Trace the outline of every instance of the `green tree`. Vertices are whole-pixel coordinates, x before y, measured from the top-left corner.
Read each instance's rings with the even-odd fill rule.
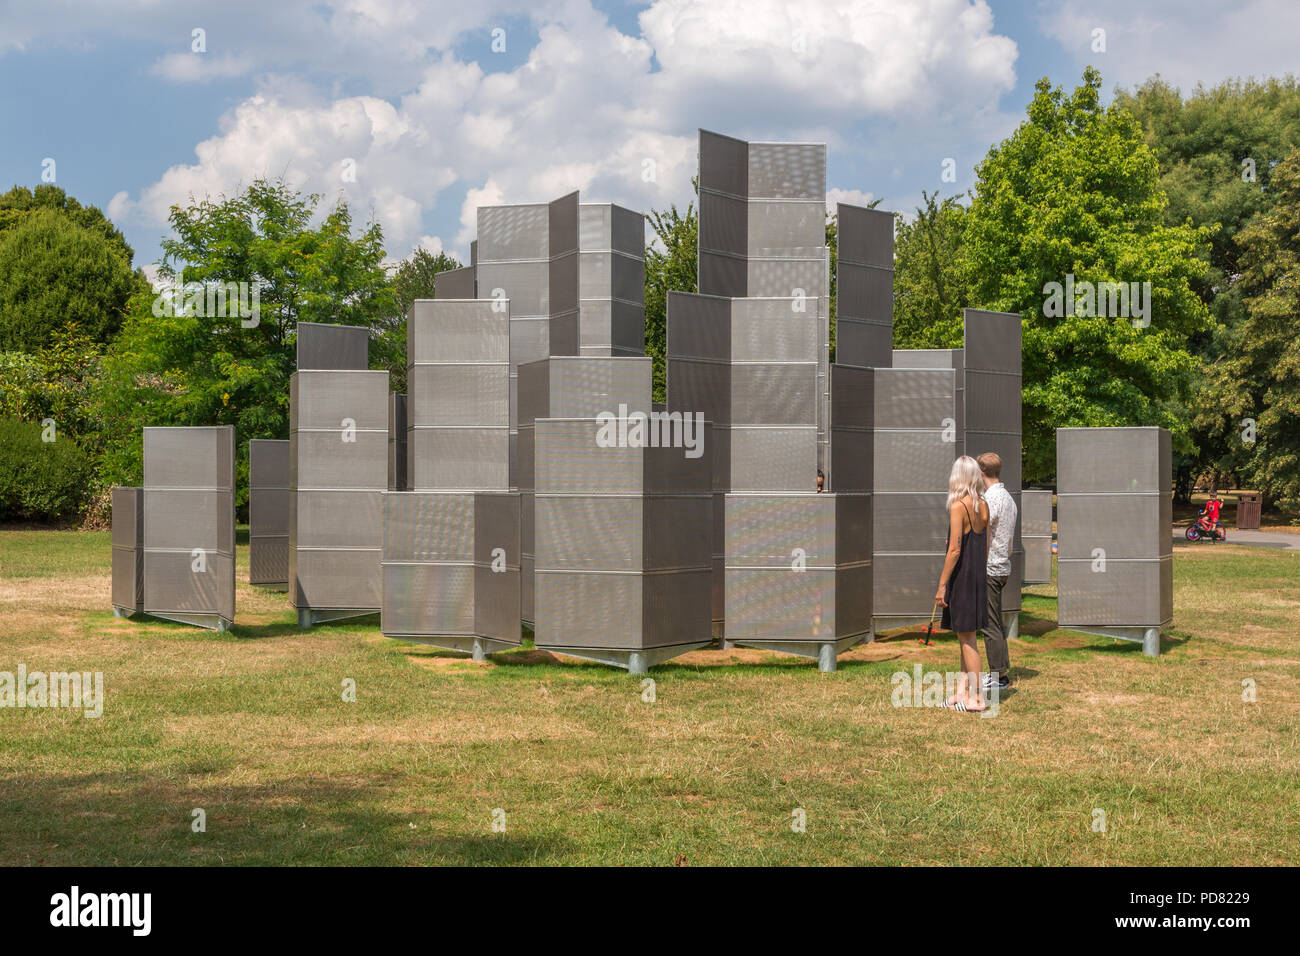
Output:
[[[60,188],[51,184],[42,184],[31,190],[16,185],[7,193],[0,195],[0,234],[20,224],[33,213],[52,210],[75,225],[100,235],[117,248],[128,265],[133,263],[134,253],[124,236],[98,207],[84,206]]]
[[[1204,273],[1203,254],[1209,232],[1188,225],[1168,226],[1164,219],[1166,198],[1159,182],[1157,161],[1136,120],[1120,105],[1100,106],[1101,75],[1089,66],[1079,87],[1069,96],[1040,79],[1025,122],[980,163],[974,198],[966,218],[962,249],[974,306],[1023,314],[1024,371],[1023,416],[1026,482],[1051,480],[1054,470],[1056,426],[1161,425],[1172,430],[1178,448],[1190,448],[1186,402],[1197,366],[1188,341],[1214,328],[1208,311],[1193,287]],[[1074,283],[1149,282],[1148,325],[1090,311],[1085,300],[1074,314],[1055,315],[1049,292],[1052,283],[1065,284],[1072,275]]]
[[[97,231],[80,226],[56,209],[43,207],[24,213],[14,224],[0,232],[0,351],[36,352],[52,343],[57,331],[75,323],[97,343],[107,343],[120,329],[130,296],[146,286],[142,278],[132,270],[119,245]]]
[[[1168,225],[1186,222],[1211,229],[1207,270],[1196,287],[1217,321],[1213,333],[1192,338],[1192,350],[1208,367],[1235,353],[1247,315],[1240,278],[1242,249],[1237,238],[1253,218],[1271,212],[1278,192],[1271,185],[1274,168],[1300,141],[1300,84],[1291,76],[1258,81],[1229,80],[1211,89],[1199,87],[1187,97],[1156,76],[1131,92],[1119,91],[1116,100],[1142,122],[1147,142],[1156,153],[1161,169],[1161,184],[1170,200],[1164,217]],[[1176,460],[1176,488],[1187,498],[1197,477],[1206,476],[1217,484],[1249,480],[1243,471],[1248,455],[1236,429],[1222,428],[1220,410],[1258,396],[1224,393],[1232,379],[1218,374],[1197,382],[1190,402],[1195,421],[1190,434],[1196,449]]]
[[[692,201],[682,214],[674,204],[666,211],[652,211],[648,217],[657,242],[647,248],[645,267],[645,351],[653,360],[653,401],[665,402],[666,364],[666,304],[669,291],[698,292],[697,258],[698,216]]]
[[[1211,365],[1207,375],[1210,400],[1201,405],[1197,423],[1227,451],[1226,467],[1255,485],[1270,498],[1300,499],[1300,340],[1295,332],[1300,321],[1300,147],[1272,170],[1270,210],[1258,213],[1237,237],[1241,268],[1239,287],[1247,312],[1225,335],[1223,355]]]
[[[259,313],[247,319],[231,308],[212,310],[192,299],[185,308],[166,309],[167,297],[141,293],[133,299],[127,322],[106,360],[102,406],[104,427],[110,435],[101,472],[105,484],[137,482],[140,476],[141,426],[235,424],[239,443],[241,488],[245,488],[247,440],[288,437],[289,378],[295,366],[296,325],[301,321],[377,327],[396,310],[385,268],[381,226],[373,222],[354,236],[351,211],[341,199],[314,228],[311,215],[320,197],[302,195],[282,181],[258,180],[234,198],[206,199],[171,208],[170,222],[176,236],[163,242],[162,276],[190,283],[246,283],[261,290]]]
[[[967,210],[954,196],[943,199],[923,192],[924,206],[916,208],[916,217],[910,222],[899,216],[895,225],[894,338],[896,348],[960,348],[963,339],[962,309],[971,303],[962,252]]]

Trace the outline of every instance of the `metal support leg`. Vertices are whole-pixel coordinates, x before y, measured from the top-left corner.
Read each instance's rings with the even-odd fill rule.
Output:
[[[310,628],[313,626],[312,615],[310,609],[297,609],[297,620],[299,628]]]
[[[471,654],[472,660],[476,662],[485,662],[487,659],[487,652],[482,639],[476,638],[472,642]]]
[[[647,675],[648,670],[646,658],[642,653],[637,652],[633,652],[629,655],[628,662],[628,671],[630,675],[639,676]]]
[[[1147,628],[1144,634],[1142,645],[1144,655],[1151,656],[1159,656],[1160,652],[1160,628]]]
[[[1007,640],[1012,640],[1018,638],[1019,620],[1020,615],[1018,611],[1003,613],[1003,624],[1004,634]]]
[[[831,643],[823,643],[819,646],[818,667],[820,672],[828,673],[836,671],[837,663],[835,644]]]
[[[128,617],[127,613],[122,609],[114,605],[113,609],[113,613],[115,618],[124,618]]]

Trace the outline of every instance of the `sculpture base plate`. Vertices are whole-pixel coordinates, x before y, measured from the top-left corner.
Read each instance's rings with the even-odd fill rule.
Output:
[[[631,675],[644,675],[652,667],[689,651],[711,646],[710,640],[684,644],[649,648],[637,650],[608,648],[567,647],[537,644],[536,649],[627,669]]]
[[[384,634],[389,638],[438,647],[444,649],[469,653],[475,662],[485,662],[489,654],[519,647],[520,641],[512,642],[498,639],[466,635],[436,636],[392,634]]]
[[[1142,644],[1143,654],[1147,656],[1160,656],[1160,637],[1162,626],[1104,626],[1063,624],[1058,622],[1058,628],[1108,637]]]
[[[730,643],[746,647],[812,658],[817,660],[819,671],[827,673],[836,671],[838,654],[860,643],[871,641],[874,636],[871,632],[830,641],[760,640],[736,640]]]
[[[381,613],[381,608],[353,609],[325,609],[297,608],[298,627],[303,628],[309,628],[317,624]]]

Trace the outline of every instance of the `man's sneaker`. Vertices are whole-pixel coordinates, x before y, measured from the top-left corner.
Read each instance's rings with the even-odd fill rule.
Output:
[[[993,673],[986,673],[983,677],[982,686],[984,691],[992,691],[995,687],[1000,690],[1005,689],[1010,685],[1009,678],[1005,675],[1000,675]]]

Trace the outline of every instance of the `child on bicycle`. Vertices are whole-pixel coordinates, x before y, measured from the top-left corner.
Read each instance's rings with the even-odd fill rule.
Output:
[[[1208,502],[1200,513],[1198,524],[1213,537],[1217,536],[1220,523],[1221,501],[1216,491],[1212,491]]]

